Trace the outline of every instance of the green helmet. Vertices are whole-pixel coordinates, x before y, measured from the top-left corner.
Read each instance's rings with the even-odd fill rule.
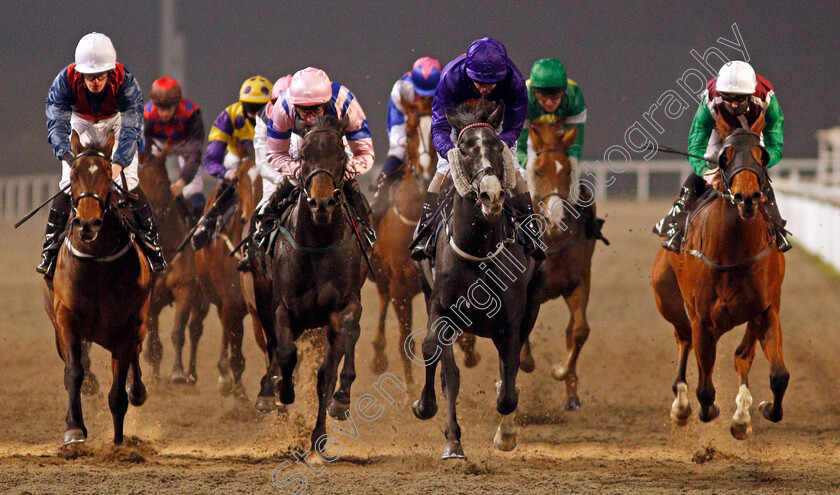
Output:
[[[558,59],[540,59],[533,64],[530,74],[530,82],[532,88],[565,88],[567,85],[567,78],[565,68]]]

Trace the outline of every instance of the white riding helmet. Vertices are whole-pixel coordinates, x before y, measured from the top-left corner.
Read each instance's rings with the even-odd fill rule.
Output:
[[[755,92],[757,81],[755,72],[751,65],[743,61],[730,61],[721,68],[716,83],[716,90],[721,93],[742,94],[752,94]]]
[[[85,74],[92,74],[105,72],[115,68],[116,64],[116,53],[111,41],[106,35],[96,32],[92,32],[82,37],[78,43],[75,52],[75,70],[80,73]]]

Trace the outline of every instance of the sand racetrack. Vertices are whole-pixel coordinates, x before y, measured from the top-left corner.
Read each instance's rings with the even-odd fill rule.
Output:
[[[757,403],[770,398],[767,361],[759,350],[751,375],[753,435],[742,443],[731,438],[729,428],[738,384],[731,358],[744,330],[738,328],[721,339],[715,376],[720,418],[702,425],[695,415],[684,429],[672,425],[669,416],[677,353],[672,331],[655,309],[649,276],[658,241],[649,228],[668,207],[661,201],[644,204],[615,201],[600,206],[612,246],[597,245],[594,261],[594,281],[589,313],[592,330],[579,364],[582,410],[563,411],[564,386],[549,376],[551,365],[565,354],[561,333],[568,317],[565,305],[557,300],[543,307],[532,338],[538,368],[532,375],[520,373],[519,446],[511,453],[496,452],[492,442],[497,422],[493,384],[498,372],[496,352],[488,341],[478,342],[483,361],[474,369],[461,368],[461,391],[458,409],[467,461],[439,461],[444,444],[445,400],[439,391],[440,413],[431,421],[419,422],[408,409],[418,389],[388,405],[380,419],[368,423],[357,419],[358,439],[340,437],[344,451],[337,463],[316,465],[319,476],[294,463],[281,472],[281,480],[296,473],[308,480],[308,493],[676,493],[779,493],[840,491],[840,335],[840,281],[799,248],[789,253],[781,316],[786,363],[791,374],[783,422],[773,425],[759,416]],[[214,310],[207,319],[199,357],[199,381],[194,387],[147,380],[149,399],[142,408],[130,408],[125,425],[130,444],[115,450],[107,394],[111,380],[108,354],[96,347],[92,367],[103,386],[98,394],[82,399],[89,439],[85,447],[70,452],[60,449],[66,406],[62,363],[55,350],[53,330],[42,308],[41,281],[34,271],[44,218],[38,217],[16,232],[6,223],[0,232],[0,493],[151,493],[294,493],[293,485],[282,489],[272,484],[272,473],[284,460],[294,462],[293,451],[306,449],[314,420],[315,394],[305,356],[295,404],[282,413],[259,414],[252,407],[264,366],[247,321],[245,338],[247,405],[219,396],[215,381],[221,329]],[[364,286],[364,308],[354,398],[371,391],[375,376],[370,368],[377,303],[373,284]],[[388,326],[390,370],[402,379],[395,319]],[[164,352],[163,373],[172,369],[172,348],[168,336],[173,311],[166,309],[161,324]],[[689,362],[690,399],[696,412],[696,363]],[[420,296],[415,299],[414,329],[427,324]]]

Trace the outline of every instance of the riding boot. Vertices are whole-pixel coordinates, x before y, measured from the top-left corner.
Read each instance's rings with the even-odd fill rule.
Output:
[[[538,240],[541,239],[541,233],[533,218],[534,212],[530,193],[526,191],[522,193],[516,194],[511,196],[509,203],[513,210],[513,217],[516,227],[516,235],[517,239],[526,249],[527,254],[539,263],[546,259],[546,255],[544,251],[540,246]]]
[[[175,197],[175,201],[176,207],[181,216],[185,221],[190,228],[194,225],[197,220],[197,217],[194,217],[194,210],[192,206],[188,200],[181,195]]]
[[[148,258],[153,271],[163,271],[167,266],[159,240],[154,218],[153,213],[146,197],[141,188],[137,187],[131,192],[137,195],[137,199],[131,203],[131,209],[138,229],[143,238],[142,246],[144,251]]]
[[[241,272],[251,272],[251,258],[250,254],[251,250],[257,248],[251,244],[255,244],[256,234],[260,224],[261,216],[260,211],[255,211],[252,215],[249,222],[248,235],[252,238],[247,242],[246,242],[242,249],[242,257],[237,264],[236,269]]]
[[[689,210],[700,195],[704,191],[706,184],[702,177],[691,174],[681,188],[679,197],[676,199],[667,215],[654,226],[653,232],[665,238],[661,245],[666,249],[674,252],[679,253]]]
[[[389,194],[391,187],[402,175],[402,169],[398,168],[392,171],[387,172],[384,168],[377,178],[373,186],[374,192],[373,200],[371,204],[373,215],[373,224],[374,228],[378,228],[378,224],[387,212],[389,205]],[[394,157],[388,156],[389,160]]]
[[[421,217],[418,224],[417,232],[415,237],[409,246],[411,253],[410,257],[416,261],[420,261],[424,259],[431,259],[434,255],[434,247],[432,240],[434,237],[435,223],[433,217],[439,206],[440,197],[438,193],[431,192],[427,192],[425,196]]]
[[[46,279],[52,279],[55,270],[58,252],[63,241],[67,223],[69,219],[72,201],[70,196],[65,193],[61,193],[52,201],[45,233],[43,240],[43,246],[40,263],[36,268],[37,272],[44,274]]]
[[[372,247],[377,240],[375,232],[371,225],[372,211],[368,202],[355,179],[350,179],[344,182],[343,191],[353,211],[359,234],[363,235],[367,243],[368,247]]]
[[[191,245],[195,250],[199,250],[206,246],[210,241],[216,229],[216,224],[219,217],[225,212],[232,202],[230,201],[236,194],[234,186],[226,181],[223,186],[219,188],[220,194],[217,198],[216,208],[207,212],[206,216],[194,233],[191,239]]]
[[[251,271],[251,250],[256,249],[268,249],[267,242],[276,225],[278,219],[291,202],[289,200],[290,195],[296,186],[284,175],[273,194],[263,208],[254,212],[249,227],[249,232],[253,232],[252,237],[243,250],[243,256],[237,265],[237,270],[245,272]]]
[[[609,240],[602,234],[602,227],[606,220],[596,216],[594,202],[591,201],[588,191],[584,187],[580,187],[580,201],[584,203],[591,203],[586,206],[579,204],[578,209],[583,217],[584,221],[585,234],[587,238],[593,238],[597,240],[602,240],[606,245],[610,245]]]
[[[779,252],[785,252],[793,248],[792,243],[785,237],[788,232],[785,228],[786,221],[781,217],[775,195],[768,180],[762,191],[765,199],[761,206],[765,215],[772,224],[775,232],[775,238],[777,246]]]

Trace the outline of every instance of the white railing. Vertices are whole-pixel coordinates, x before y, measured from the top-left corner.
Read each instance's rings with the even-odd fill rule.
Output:
[[[47,199],[58,190],[60,175],[56,174],[40,174],[38,175],[27,175],[0,177],[0,218],[6,221],[15,221],[23,216]]]
[[[774,182],[774,187],[782,215],[788,222],[786,228],[793,234],[792,240],[807,251],[817,255],[836,270],[840,272],[840,186],[833,186],[811,182],[789,179]]]

